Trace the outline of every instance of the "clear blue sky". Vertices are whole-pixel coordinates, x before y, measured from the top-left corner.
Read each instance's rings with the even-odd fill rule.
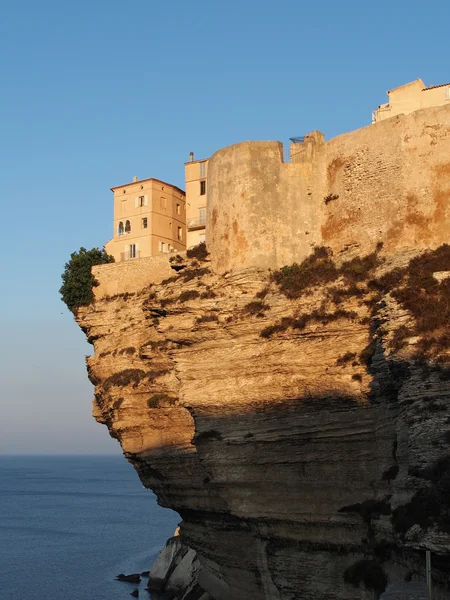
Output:
[[[1,346],[0,453],[36,453],[119,452],[119,447],[90,416],[90,403],[93,393],[85,375],[84,356],[91,350],[59,298],[60,275],[71,252],[81,247],[101,246],[112,234],[112,186],[131,181],[132,177],[157,177],[183,187],[183,165],[192,149],[197,158],[207,157],[220,147],[243,140],[260,139],[287,141],[289,137],[319,128],[328,138],[370,123],[371,111],[386,99],[385,90],[420,77],[429,85],[450,82],[448,24],[450,20],[450,2],[441,0],[425,3],[414,0],[392,2],[271,0],[186,1],[48,0],[4,0],[0,22],[0,127],[2,235],[0,314],[3,342]]]

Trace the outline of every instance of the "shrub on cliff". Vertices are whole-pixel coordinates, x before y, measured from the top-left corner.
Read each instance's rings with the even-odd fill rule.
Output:
[[[284,267],[272,273],[271,278],[279,287],[280,291],[289,298],[297,298],[303,293],[306,288],[322,285],[336,280],[339,276],[339,272],[332,260],[332,252],[330,248],[324,247],[316,247],[313,253],[300,264],[295,263]]]
[[[201,242],[196,246],[192,248],[188,249],[186,254],[188,259],[189,258],[195,258],[201,261],[206,259],[209,253],[208,253],[205,242]]]
[[[63,283],[59,291],[66,306],[73,312],[79,307],[90,304],[94,300],[93,289],[98,284],[91,272],[92,266],[102,264],[114,262],[114,258],[106,253],[105,249],[92,248],[91,250],[87,250],[83,247],[77,252],[72,253],[70,259],[65,265],[65,269],[62,278]]]
[[[450,278],[445,278],[441,281],[433,276],[434,272],[450,271],[450,245],[444,244],[433,251],[429,250],[412,259],[406,267],[394,269],[377,279],[369,282],[370,287],[383,293],[390,293],[414,318],[414,323],[401,326],[396,330],[392,342],[394,349],[398,350],[406,345],[407,337],[420,336],[415,355],[417,359],[430,360],[448,364],[449,360],[448,350],[450,343],[450,337],[447,331],[450,320]]]

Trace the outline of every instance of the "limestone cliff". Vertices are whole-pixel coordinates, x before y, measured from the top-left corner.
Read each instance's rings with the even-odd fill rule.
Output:
[[[217,600],[300,599],[307,600],[344,600],[377,598],[389,582],[423,576],[424,548],[434,551],[433,576],[441,597],[448,598],[450,533],[450,379],[446,366],[449,357],[448,320],[450,312],[450,252],[447,246],[412,260],[413,251],[386,258],[380,248],[362,259],[348,250],[333,256],[322,247],[301,265],[276,272],[250,268],[223,275],[212,273],[208,260],[178,258],[173,277],[135,293],[100,299],[79,311],[76,318],[96,350],[87,361],[89,376],[95,387],[94,415],[120,442],[126,457],[135,467],[144,485],[155,491],[160,504],[178,511],[182,518],[181,539],[196,551],[201,564],[200,585]]]

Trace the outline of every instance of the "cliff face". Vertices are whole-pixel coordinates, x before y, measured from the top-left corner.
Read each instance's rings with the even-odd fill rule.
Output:
[[[160,504],[178,511],[183,519],[180,536],[198,554],[202,567],[199,583],[217,600],[295,599],[314,600],[371,599],[378,596],[389,582],[423,575],[425,548],[441,555],[450,552],[450,421],[447,318],[450,310],[450,253],[446,247],[410,264],[411,252],[384,259],[379,251],[361,259],[344,252],[331,258],[326,249],[319,249],[300,266],[273,274],[255,267],[220,276],[210,271],[208,260],[179,260],[173,278],[135,293],[100,299],[78,312],[77,320],[95,347],[95,355],[88,359],[88,373],[95,387],[94,415],[120,442],[126,457],[135,467],[144,485],[155,491]],[[443,598],[450,568],[444,557],[436,557],[432,574]]]

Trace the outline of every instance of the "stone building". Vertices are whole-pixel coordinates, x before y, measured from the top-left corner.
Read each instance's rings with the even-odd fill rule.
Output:
[[[190,156],[190,161],[185,163],[186,204],[187,234],[187,247],[189,248],[205,241],[206,212],[207,198],[207,181],[208,159],[194,160],[194,155],[191,151]]]
[[[400,114],[408,114],[420,109],[440,106],[450,104],[450,83],[427,87],[422,80],[419,78],[414,81],[403,85],[388,91],[389,102],[381,105],[372,113],[372,124]]]
[[[318,246],[328,246],[338,257],[343,251],[364,256],[381,244],[386,257],[405,251],[435,248],[450,240],[450,103],[400,115],[327,140],[318,130],[293,141],[288,158],[282,143],[275,141],[243,142],[217,150],[207,161],[191,161],[187,166],[188,199],[192,187],[191,219],[204,219],[199,209],[206,205],[206,226],[191,224],[193,234],[206,236],[212,271],[221,274],[251,267],[276,269],[305,259]],[[96,297],[138,290],[140,286],[158,282],[173,275],[167,255],[159,244],[164,239],[149,235],[155,244],[144,260],[122,262],[94,267],[93,272],[100,285],[94,291]],[[146,182],[138,182],[115,188],[115,236],[106,249],[121,260],[121,252],[127,252],[144,215],[140,211],[153,209],[168,183],[148,179],[160,187],[154,192],[154,203],[145,205],[145,192],[139,188]],[[184,191],[168,186],[174,193],[175,212],[179,203],[183,211]],[[126,221],[130,221],[131,230],[125,239],[118,235],[121,221],[125,231]],[[121,198],[129,195],[129,207],[122,213]],[[186,241],[183,236],[183,245],[173,238],[172,247],[182,250]],[[144,196],[144,207],[135,207],[135,202]],[[204,189],[207,193],[200,193],[200,182],[207,180]],[[199,162],[207,163],[201,177]],[[202,202],[201,207],[194,205],[194,200]]]
[[[114,195],[114,237],[105,244],[106,251],[114,257],[116,262],[148,257],[178,251],[186,250],[186,199],[184,191],[175,186],[154,178],[139,181],[135,177],[133,182],[110,189]]]

